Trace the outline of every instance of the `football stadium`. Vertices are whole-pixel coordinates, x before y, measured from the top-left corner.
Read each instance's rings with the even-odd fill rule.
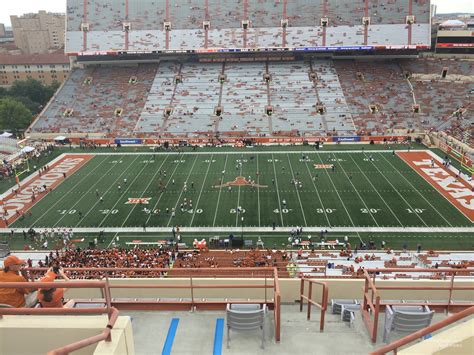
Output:
[[[474,347],[474,142],[473,129],[474,53],[458,55],[433,50],[433,5],[424,0],[67,0],[65,51],[70,58],[72,70],[47,105],[36,116],[20,141],[4,135],[0,139],[0,150],[3,160],[0,203],[0,354],[219,354],[472,354]],[[445,22],[443,28],[443,49],[458,35]],[[19,335],[32,340],[19,344]]]

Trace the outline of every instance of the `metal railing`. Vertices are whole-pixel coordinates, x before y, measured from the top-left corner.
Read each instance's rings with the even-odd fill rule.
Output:
[[[454,314],[436,323],[393,342],[371,353],[371,355],[382,355],[387,353],[391,351],[395,354],[397,354],[397,350],[401,347],[409,343],[425,336],[431,333],[441,329],[460,320],[470,316],[474,314],[474,306]]]
[[[392,302],[388,303],[383,302],[379,292],[384,290],[389,291],[449,291],[447,301],[429,303],[430,308],[442,309],[448,312],[453,308],[462,309],[469,307],[474,306],[474,302],[469,302],[453,305],[452,296],[453,291],[465,290],[463,291],[474,290],[474,286],[454,286],[454,280],[457,274],[474,273],[474,268],[460,269],[433,269],[411,268],[387,268],[385,269],[364,269],[365,284],[363,290],[364,292],[362,310],[362,317],[373,343],[377,342],[377,332],[380,312],[387,304],[394,305],[397,304]],[[450,275],[451,279],[448,286],[376,286],[376,273],[380,272],[427,273],[433,273]],[[427,302],[411,302],[409,303],[403,303],[403,305],[425,305]]]
[[[258,303],[265,304],[274,310],[275,334],[275,341],[280,342],[281,314],[281,295],[277,268],[265,267],[255,267],[253,268],[195,268],[191,269],[181,268],[172,269],[166,268],[64,268],[65,271],[81,275],[86,275],[91,272],[98,277],[102,277],[104,281],[87,281],[88,285],[94,283],[101,286],[102,295],[109,308],[113,306],[119,309],[149,310],[170,309],[187,307],[192,310],[195,308],[224,309],[227,303]],[[134,300],[128,299],[123,301],[112,298],[112,289],[142,289],[189,290],[189,299],[179,301],[168,300],[164,301],[159,299]],[[196,297],[196,291],[206,289],[263,289],[262,299],[234,300],[230,297],[220,300]],[[109,273],[123,273],[143,274],[152,273],[154,278],[165,279],[179,278],[180,281],[188,279],[189,283],[176,285],[170,284],[128,284],[120,282],[121,278],[110,278]],[[263,281],[260,283],[236,283],[214,284],[210,282],[202,283],[210,278],[247,278],[251,277]],[[38,277],[46,272],[48,268],[24,268],[32,276]],[[54,287],[67,287],[71,282],[54,283]],[[20,288],[33,283],[16,283],[16,287]],[[43,289],[53,283],[41,283]],[[80,284],[86,281],[72,281],[73,284]],[[268,290],[273,290],[273,297],[269,295]],[[3,285],[7,283],[0,283],[0,289]]]
[[[324,330],[325,318],[325,314],[327,309],[328,301],[328,286],[326,282],[322,282],[307,278],[301,278],[300,289],[300,312],[302,312],[305,299],[308,303],[307,312],[307,319],[310,320],[311,318],[311,309],[312,305],[316,306],[321,310],[320,321],[320,331],[323,332]],[[312,299],[313,294],[312,290],[313,284],[322,286],[321,302],[319,303]],[[305,286],[305,282],[308,282],[309,286],[308,291],[308,296],[304,296]]]
[[[47,355],[65,355],[101,341],[111,342],[111,333],[119,314],[116,308],[111,306],[111,300],[110,291],[107,287],[107,282],[101,281],[70,281],[61,283],[51,282],[0,282],[0,288],[13,288],[30,289],[35,290],[40,288],[45,289],[58,287],[59,286],[69,288],[99,288],[103,289],[105,297],[105,308],[100,308],[96,307],[90,308],[0,308],[0,320],[5,315],[78,315],[108,314],[108,322],[104,330],[99,334],[50,351]]]

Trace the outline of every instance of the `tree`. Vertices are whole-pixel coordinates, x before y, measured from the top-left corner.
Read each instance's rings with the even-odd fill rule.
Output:
[[[11,131],[13,133],[18,136],[22,132],[28,127],[32,120],[32,114],[25,105],[21,103],[10,97],[5,97],[0,100],[0,129]]]
[[[47,95],[48,94],[46,88],[40,81],[33,79],[29,79],[25,81],[15,81],[9,90],[9,95],[15,97],[28,97],[32,101],[37,103],[40,105],[45,105],[49,98]]]
[[[18,96],[20,97],[10,97],[13,99],[21,103],[34,115],[38,114],[41,111],[42,107],[41,105],[36,102],[34,102],[28,97]]]
[[[0,98],[1,98],[8,95],[8,90],[6,88],[0,87]]]
[[[56,81],[54,81],[50,86],[46,86],[45,89],[45,95],[46,101],[44,105],[47,103],[58,89],[60,87],[60,83]]]

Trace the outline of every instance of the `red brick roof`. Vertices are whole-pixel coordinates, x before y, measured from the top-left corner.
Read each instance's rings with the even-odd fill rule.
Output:
[[[17,64],[69,64],[69,57],[61,53],[52,53],[50,54],[41,54],[27,55],[23,54],[19,55],[0,54],[0,64],[9,64],[7,65]]]

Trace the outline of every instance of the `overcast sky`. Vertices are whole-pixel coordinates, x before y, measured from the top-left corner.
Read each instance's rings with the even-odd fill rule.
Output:
[[[10,15],[20,15],[31,12],[36,12],[39,10],[44,10],[52,12],[66,12],[66,0],[0,0],[0,23],[3,23],[8,26],[10,25]],[[474,0],[432,0],[432,3],[438,5],[438,13],[463,12],[467,12],[474,13]]]

